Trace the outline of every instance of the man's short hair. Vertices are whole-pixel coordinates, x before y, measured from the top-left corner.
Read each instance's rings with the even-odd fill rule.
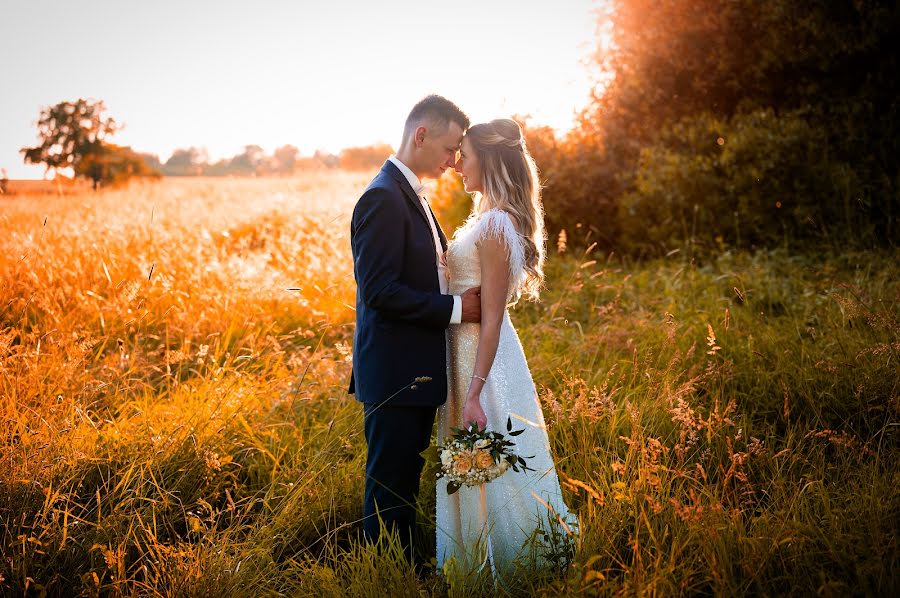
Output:
[[[444,131],[448,129],[451,122],[455,122],[465,131],[471,122],[465,113],[451,101],[439,95],[433,94],[427,96],[421,100],[413,107],[408,116],[404,128],[404,138],[408,137],[419,126],[423,123],[427,123],[432,127],[439,128],[443,127]]]

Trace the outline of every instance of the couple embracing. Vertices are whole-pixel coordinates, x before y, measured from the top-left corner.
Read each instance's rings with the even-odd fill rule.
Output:
[[[543,216],[537,172],[518,123],[505,118],[474,126],[456,104],[432,94],[415,105],[407,118],[399,151],[389,158],[357,202],[351,222],[351,242],[357,288],[353,364],[350,390],[363,405],[367,454],[363,529],[366,540],[375,541],[387,530],[396,532],[410,560],[420,475],[425,461],[419,454],[429,446],[436,415],[438,443],[449,436],[453,429],[476,425],[503,432],[508,418],[525,425],[525,432],[516,438],[516,450],[534,471],[508,471],[482,488],[465,487],[448,495],[444,479],[437,482],[436,537],[438,568],[471,571],[489,566],[496,575],[535,555],[533,538],[559,519],[571,530],[575,520],[563,501],[535,388],[520,341],[506,309],[523,294],[536,300],[542,282],[545,247]],[[438,179],[448,167],[457,169],[474,201],[471,215],[449,243],[424,197],[422,179]]]

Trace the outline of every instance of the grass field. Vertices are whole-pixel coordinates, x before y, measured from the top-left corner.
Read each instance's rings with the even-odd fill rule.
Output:
[[[6,181],[6,189],[4,194],[0,194],[0,199],[9,199],[14,196],[21,195],[29,195],[27,196],[54,194],[64,193],[68,194],[75,193],[82,193],[90,190],[91,186],[89,183],[81,180],[73,181],[61,178],[58,180],[25,180],[15,179]],[[0,190],[2,190],[2,185],[0,185]]]
[[[433,574],[418,578],[390,546],[381,551],[358,543],[365,447],[359,405],[344,394],[350,370],[354,287],[348,241],[349,213],[368,175],[330,172],[287,179],[183,179],[91,194],[19,196],[0,202],[0,589],[4,595],[365,596],[466,596],[489,592],[486,579],[446,581]],[[895,251],[797,257],[776,252],[726,254],[693,262],[679,254],[642,264],[586,249],[559,251],[553,241],[542,303],[521,305],[512,312],[538,387],[567,500],[583,521],[573,565],[565,571],[530,571],[495,592],[518,595],[823,594],[891,595],[900,589],[898,415],[900,408],[900,257]],[[433,490],[422,484],[423,538],[433,536]]]

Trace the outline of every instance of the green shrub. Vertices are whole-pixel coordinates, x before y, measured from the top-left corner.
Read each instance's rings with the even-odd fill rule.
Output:
[[[602,248],[613,248],[618,232],[618,224],[616,214],[617,196],[621,191],[616,161],[607,156],[601,144],[590,136],[581,136],[576,131],[564,137],[558,137],[550,127],[525,127],[527,145],[538,167],[543,188],[542,196],[545,212],[546,228],[552,244],[558,237],[561,230],[566,230],[569,242],[577,246],[597,241]]]
[[[653,255],[679,248],[703,248],[775,246],[813,239],[835,239],[850,235],[860,235],[865,208],[850,199],[862,192],[854,168],[832,157],[824,130],[808,122],[803,112],[797,111],[778,116],[769,108],[740,114],[727,121],[706,114],[682,120],[668,130],[658,144],[642,149],[633,190],[623,196],[619,209],[623,247]]]

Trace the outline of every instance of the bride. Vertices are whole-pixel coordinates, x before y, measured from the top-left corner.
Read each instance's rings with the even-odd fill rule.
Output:
[[[550,449],[544,420],[526,358],[506,308],[523,295],[536,300],[543,280],[544,244],[543,214],[536,168],[518,124],[511,119],[499,119],[470,127],[464,136],[456,169],[462,176],[466,191],[475,194],[472,215],[456,233],[446,252],[450,294],[459,294],[469,288],[481,285],[482,321],[451,327],[448,332],[448,399],[438,412],[438,443],[442,442],[456,429],[476,422],[480,427],[505,432],[508,418],[525,431],[515,438],[517,454],[526,458],[533,471],[517,472],[510,470],[490,483],[477,487],[464,487],[448,496],[445,479],[438,480],[436,512],[438,569],[446,571],[473,572],[489,566],[494,576],[540,561],[555,560],[545,538],[570,539],[578,524],[564,503]]]

